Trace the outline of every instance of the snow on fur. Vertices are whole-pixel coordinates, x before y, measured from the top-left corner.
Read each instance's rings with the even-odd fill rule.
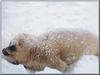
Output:
[[[2,14],[2,34],[2,48],[6,47],[14,36],[21,32],[27,33],[34,34],[37,36],[40,34],[44,33],[47,30],[51,30],[55,28],[68,28],[66,29],[73,28],[80,28],[88,30],[93,33],[97,35],[98,37],[98,26],[99,28],[98,21],[98,2],[90,1],[92,2],[76,2],[78,1],[70,2],[8,2],[10,1],[6,2],[4,2],[6,1],[2,2],[2,9],[3,7]],[[75,64],[73,69],[71,68],[68,73],[74,74],[81,73],[99,73],[99,63],[98,57],[91,55],[92,56],[85,55],[87,56],[82,56],[82,58]],[[22,65],[18,65],[18,66],[10,64],[6,60],[2,59],[2,73],[7,73],[12,74],[10,73],[16,74],[20,73],[25,74],[30,73],[25,70],[25,69]],[[50,73],[59,73],[60,75],[60,72],[54,69],[51,69],[47,67],[44,71],[40,72],[36,72],[39,74],[39,73],[43,74]]]

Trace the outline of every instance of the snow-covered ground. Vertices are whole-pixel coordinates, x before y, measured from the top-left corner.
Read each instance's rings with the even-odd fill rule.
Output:
[[[5,1],[3,2],[2,3],[2,48],[6,47],[9,43],[10,41],[16,34],[24,32],[27,33],[33,34],[37,36],[40,34],[44,33],[45,31],[50,30],[56,28],[67,28],[65,29],[74,28],[82,28],[90,31],[98,36],[99,30],[99,15],[98,17],[99,8],[98,8],[99,6],[97,1],[93,1],[88,2],[82,1],[73,1],[59,2],[55,2],[49,1],[51,2],[42,1],[44,2],[35,1],[17,2]],[[80,60],[74,65],[73,69],[70,69],[67,73],[75,74],[80,73],[86,74],[87,73],[99,73],[99,61],[98,57],[91,55],[83,55]],[[2,59],[2,73],[12,73],[16,74],[21,73],[25,74],[30,73],[26,71],[22,65],[18,65],[18,66],[10,64],[6,60]],[[62,73],[54,69],[49,69],[51,68],[46,67],[44,71],[38,72],[36,73],[60,73],[58,74]]]

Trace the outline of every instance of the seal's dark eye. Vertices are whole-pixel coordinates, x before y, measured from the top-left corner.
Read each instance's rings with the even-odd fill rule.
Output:
[[[12,51],[15,51],[16,49],[15,45],[13,45],[8,48],[8,49]]]

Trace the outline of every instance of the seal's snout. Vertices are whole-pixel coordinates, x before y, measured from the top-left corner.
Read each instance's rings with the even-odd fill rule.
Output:
[[[5,48],[2,50],[2,52],[5,56],[9,56],[9,55]]]

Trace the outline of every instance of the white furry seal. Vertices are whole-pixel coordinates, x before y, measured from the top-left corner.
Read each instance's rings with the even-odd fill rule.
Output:
[[[97,55],[99,50],[99,43],[98,38],[94,35],[87,31],[69,30],[64,29],[64,30],[51,31],[37,37],[34,36],[30,34],[24,34],[26,33],[19,34],[10,42],[9,46],[3,49],[2,51],[5,56],[6,56],[8,61],[14,64],[23,64],[25,68],[35,71],[40,71],[44,69],[47,66],[51,68],[54,68],[62,72],[63,72],[73,63],[77,60],[78,60],[81,55],[86,54],[90,54]]]

